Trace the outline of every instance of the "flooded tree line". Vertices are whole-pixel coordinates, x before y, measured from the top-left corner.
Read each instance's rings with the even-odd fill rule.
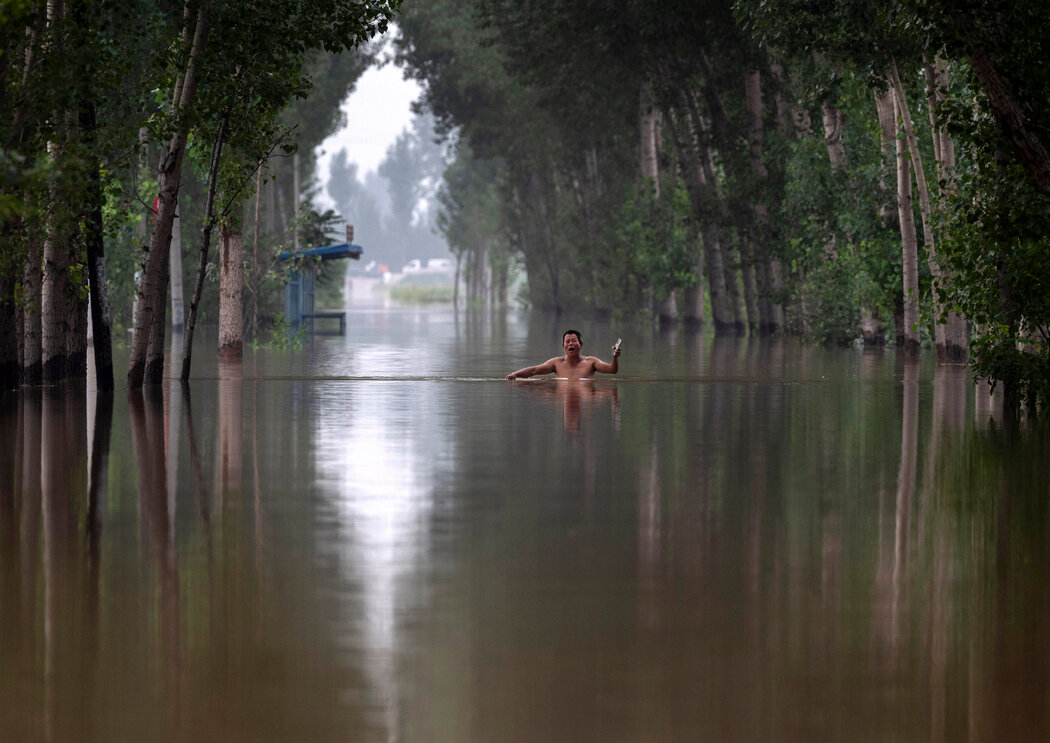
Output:
[[[93,0],[73,0],[67,3],[17,2],[0,20],[0,104],[12,114],[0,120],[0,380],[3,387],[84,377],[90,326],[99,387],[112,390],[111,332],[130,334],[129,387],[159,382],[163,373],[167,327],[184,324],[182,317],[168,317],[168,287],[172,285],[172,314],[181,312],[182,238],[192,245],[193,270],[187,292],[182,377],[188,376],[194,328],[204,300],[220,327],[219,356],[235,359],[240,356],[245,325],[255,326],[260,293],[276,290],[266,274],[275,245],[266,245],[260,261],[258,239],[264,230],[277,241],[318,230],[319,215],[300,210],[300,172],[282,160],[303,143],[309,147],[339,122],[338,104],[370,58],[365,43],[385,31],[400,2],[383,0],[333,8],[325,3],[263,2],[246,15],[240,3],[204,3],[194,0],[168,5],[148,0],[117,5]],[[221,288],[221,297],[202,298],[205,280]],[[245,246],[245,222],[253,242]],[[210,256],[214,236],[219,259]],[[260,222],[260,202],[268,206]]]
[[[247,326],[257,328],[260,297],[279,290],[258,237],[265,232],[292,243],[306,220],[323,236],[326,216],[298,209],[304,183],[282,157],[339,120],[338,102],[373,54],[362,45],[397,18],[396,60],[425,85],[424,102],[455,149],[441,189],[439,227],[457,256],[470,299],[503,304],[519,267],[528,278],[519,298],[537,307],[711,327],[720,335],[795,334],[821,342],[894,343],[907,354],[928,343],[945,362],[971,361],[977,376],[1004,385],[1008,404],[1047,399],[1050,362],[1046,202],[1050,188],[1044,55],[1050,9],[1033,0],[1002,7],[903,2],[890,9],[837,2],[820,9],[796,0],[713,4],[641,2],[611,9],[600,2],[371,2],[347,8],[269,0],[248,24],[238,3],[109,4],[80,0],[63,4],[21,3],[0,24],[2,103],[13,115],[0,121],[0,376],[6,386],[83,376],[90,315],[99,383],[110,388],[109,332],[130,333],[129,387],[158,382],[163,372],[169,287],[182,272],[170,245],[182,219],[193,241],[181,375],[188,377],[194,326],[204,306],[220,326],[219,356],[237,358]],[[135,315],[118,328],[113,314],[127,312],[134,294]]]
[[[929,344],[945,362],[972,361],[978,377],[1003,383],[1009,401],[1046,399],[1050,351],[1046,201],[1050,192],[1050,146],[1044,137],[1050,81],[1042,69],[1050,11],[1036,0],[1006,5],[898,3],[891,8],[843,2],[819,6],[793,0],[724,3],[480,2],[455,2],[406,3],[399,21],[399,59],[424,85],[427,104],[446,131],[455,133],[458,156],[445,178],[443,228],[453,251],[492,286],[504,286],[507,262],[520,261],[527,275],[526,301],[536,307],[712,326],[716,334],[795,334],[826,343],[894,343],[907,354]]]

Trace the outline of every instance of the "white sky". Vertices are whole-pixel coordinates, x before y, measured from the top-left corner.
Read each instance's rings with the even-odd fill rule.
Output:
[[[402,70],[390,62],[381,68],[371,67],[363,73],[354,90],[341,106],[347,117],[347,124],[343,129],[328,137],[317,149],[318,160],[317,175],[322,184],[327,183],[329,162],[341,149],[346,149],[349,161],[358,163],[359,177],[363,178],[366,173],[377,169],[388,148],[412,120],[410,105],[420,96],[421,88],[415,80],[404,80]],[[327,199],[327,192],[322,192],[322,198]]]

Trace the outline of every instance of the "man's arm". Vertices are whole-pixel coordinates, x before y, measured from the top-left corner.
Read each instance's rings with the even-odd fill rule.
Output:
[[[620,349],[614,347],[613,350],[612,359],[611,363],[607,363],[595,357],[594,362],[594,368],[597,372],[609,374],[617,374],[618,370],[618,358],[620,354]]]
[[[534,366],[527,367],[507,375],[505,379],[527,378],[539,374],[546,374],[554,372],[555,368],[555,359],[552,358],[542,364]]]

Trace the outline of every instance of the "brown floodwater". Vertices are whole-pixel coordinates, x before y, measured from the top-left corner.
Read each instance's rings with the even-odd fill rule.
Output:
[[[892,351],[811,348],[789,341],[732,340],[531,315],[359,309],[350,312],[347,336],[321,335],[301,351],[247,349],[243,365],[218,365],[203,335],[190,384],[98,395],[91,385],[4,392],[0,401],[0,741],[446,741],[458,743],[521,741],[1050,741],[1050,436],[1044,423],[1004,421],[995,398],[974,387],[965,368],[938,366],[930,355],[906,364]],[[624,338],[620,375],[587,382],[503,381],[505,373],[559,354],[562,323],[581,327],[585,351],[606,358],[616,337]]]

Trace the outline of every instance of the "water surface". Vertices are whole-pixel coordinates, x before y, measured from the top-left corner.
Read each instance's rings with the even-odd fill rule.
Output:
[[[620,375],[586,382],[503,381],[503,374],[558,354],[564,318],[362,309],[351,311],[347,336],[319,336],[301,351],[249,350],[242,365],[219,365],[202,345],[191,383],[100,398],[91,388],[27,390],[0,399],[0,741],[323,741],[1030,741],[1050,739],[1050,513],[1050,449],[1045,427],[1029,422],[1014,431],[960,368],[900,361],[892,351],[806,348],[791,342],[737,340],[572,322],[584,332],[584,351],[606,358],[617,337],[625,338]]]

